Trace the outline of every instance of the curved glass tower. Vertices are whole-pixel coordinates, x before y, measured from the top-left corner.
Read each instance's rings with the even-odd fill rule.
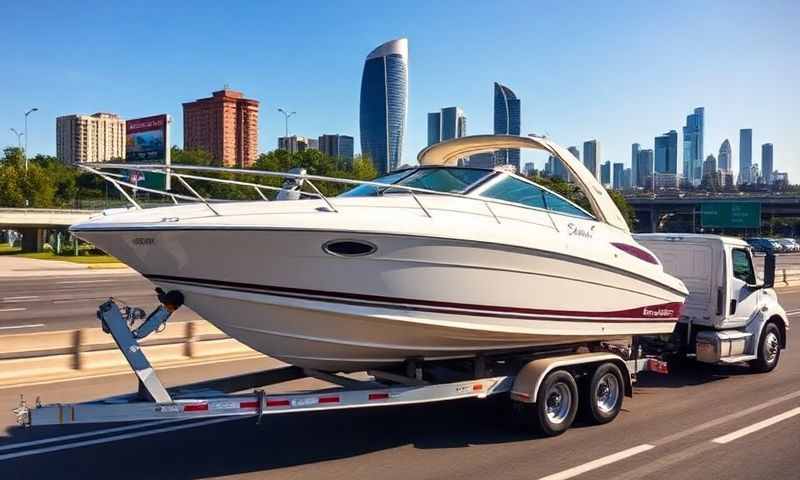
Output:
[[[521,128],[520,127],[521,120],[520,105],[520,101],[511,89],[496,82],[494,84],[494,134],[520,135]],[[519,172],[520,162],[520,149],[505,149],[497,152],[497,164],[513,164]]]
[[[381,44],[366,57],[362,78],[360,104],[360,133],[362,154],[368,155],[379,173],[383,174],[397,168],[401,161],[403,140],[406,118],[408,87],[408,39],[402,38]]]

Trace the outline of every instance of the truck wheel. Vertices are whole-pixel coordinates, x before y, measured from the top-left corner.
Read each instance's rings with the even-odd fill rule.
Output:
[[[613,420],[618,414],[621,409],[624,395],[624,386],[622,374],[619,368],[612,363],[604,363],[597,368],[588,383],[587,388],[581,399],[581,412],[586,420],[595,424],[604,424]]]
[[[750,365],[756,372],[765,373],[772,371],[777,365],[779,360],[781,351],[780,344],[780,331],[775,323],[770,322],[765,326],[760,339],[757,352],[758,356],[756,360],[751,361]]]
[[[547,375],[540,387],[537,396],[536,403],[531,407],[535,408],[539,430],[547,436],[556,436],[566,431],[571,425],[576,415],[578,407],[578,391],[575,379],[569,372],[562,370],[557,370]]]

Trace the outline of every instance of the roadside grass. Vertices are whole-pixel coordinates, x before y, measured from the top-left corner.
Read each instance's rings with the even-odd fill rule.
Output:
[[[20,251],[20,247],[13,247],[7,243],[0,243],[0,254],[12,254]]]
[[[71,255],[57,255],[50,251],[31,253],[21,253],[20,247],[12,247],[7,244],[0,244],[0,255],[11,255],[24,258],[29,258],[43,260],[48,260],[63,261],[73,263],[90,265],[91,264],[106,264],[119,263],[119,260],[112,256],[108,255],[81,255],[77,256]]]

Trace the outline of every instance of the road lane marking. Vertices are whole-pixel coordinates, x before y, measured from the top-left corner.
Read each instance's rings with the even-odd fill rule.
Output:
[[[194,423],[163,427],[149,430],[117,435],[67,444],[29,450],[27,451],[0,455],[0,461],[16,458],[76,448],[121,440],[136,438],[155,434],[192,428],[241,419],[241,416],[210,419]]]
[[[0,446],[0,451],[14,450],[38,445],[82,438],[112,433],[117,433],[126,431],[146,428],[152,426],[157,426],[186,421],[186,419],[175,419],[173,420],[154,421],[141,424],[123,426],[113,428],[97,430],[55,437],[51,437],[27,442],[16,443]]]
[[[45,324],[26,324],[28,325],[24,325],[4,326],[0,327],[0,330],[18,329],[29,328],[36,328],[45,326]]]
[[[73,281],[66,281],[56,282],[56,284],[61,285],[81,284],[96,283],[108,283],[115,282],[115,280],[77,280]]]
[[[716,438],[710,441],[719,444],[726,444],[740,438],[790,418],[795,416],[800,415],[800,407],[798,407],[773,417],[743,428],[722,436]]]
[[[25,301],[31,300],[39,298],[39,296],[17,296],[15,297],[6,297],[1,300],[5,303],[11,303]]]
[[[612,454],[578,466],[544,477],[541,477],[540,480],[565,480],[613,463],[623,460],[638,454],[655,448],[655,445],[644,444]]]
[[[26,308],[21,307],[17,308],[12,308],[0,309],[0,312],[9,312],[24,311],[28,309]]]

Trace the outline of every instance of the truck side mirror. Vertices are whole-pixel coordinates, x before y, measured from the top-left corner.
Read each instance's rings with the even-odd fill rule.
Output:
[[[763,288],[773,288],[775,279],[776,259],[774,253],[769,253],[765,256],[764,267],[764,279]]]

